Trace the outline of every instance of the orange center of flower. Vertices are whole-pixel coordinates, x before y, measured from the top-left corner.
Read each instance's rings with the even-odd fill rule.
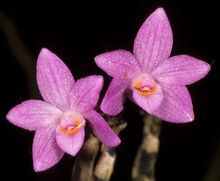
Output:
[[[144,96],[148,97],[156,92],[157,89],[156,84],[152,77],[148,74],[144,73],[140,75],[134,79],[133,84],[133,88],[140,94]]]
[[[60,125],[60,131],[65,134],[71,136],[72,136],[78,132],[83,126],[84,124],[83,119],[79,113],[76,113],[68,111],[69,112],[66,112],[62,115]]]

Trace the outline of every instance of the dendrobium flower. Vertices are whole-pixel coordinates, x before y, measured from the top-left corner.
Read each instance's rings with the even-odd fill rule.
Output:
[[[38,100],[27,100],[16,106],[10,110],[6,117],[11,123],[22,128],[30,130],[36,130],[33,142],[33,163],[35,171],[43,171],[55,165],[63,156],[65,152],[73,156],[77,154],[82,146],[84,141],[85,133],[84,126],[85,128],[86,118],[89,122],[95,135],[99,138],[102,143],[109,147],[114,147],[120,144],[120,140],[116,134],[112,130],[102,116],[93,109],[96,105],[103,85],[103,77],[95,75],[82,78],[75,82],[73,77],[70,71],[61,59],[47,49],[43,48],[40,53],[37,62],[37,81],[39,89],[44,101]]]
[[[123,110],[124,95],[126,95],[138,105],[147,112],[169,122],[180,123],[189,122],[194,120],[193,107],[189,93],[185,85],[193,83],[204,77],[210,71],[210,66],[205,62],[187,55],[180,55],[169,58],[172,48],[173,40],[171,27],[163,8],[157,8],[146,20],[141,27],[134,41],[133,54],[125,50],[118,50],[109,52],[96,56],[95,59],[96,64],[109,75],[113,77],[108,89],[101,104],[101,110],[105,113],[111,115],[116,115]]]

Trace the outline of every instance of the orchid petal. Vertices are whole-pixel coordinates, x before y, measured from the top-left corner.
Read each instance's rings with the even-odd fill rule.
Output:
[[[55,123],[53,123],[48,126],[44,128],[42,128],[36,131],[34,138],[33,145],[32,150],[33,148],[33,158],[34,170],[37,172],[43,171],[48,169],[50,168],[60,161],[64,154],[64,153],[58,146],[56,142],[55,135],[55,130],[57,126],[57,122]]]
[[[99,97],[100,92],[103,86],[103,77],[101,76],[93,75],[95,76],[90,76],[83,78],[79,79],[74,85],[69,95],[70,106],[73,110],[81,112],[86,111],[93,108],[97,104]]]
[[[135,56],[139,62],[142,71],[151,73],[150,72],[153,70],[161,63],[169,57],[172,49],[173,40],[171,27],[169,21],[163,8],[159,8],[156,10],[148,17],[139,30],[134,43],[134,47],[133,51]]]
[[[65,110],[68,109],[68,94],[74,83],[74,79],[70,71],[67,66],[63,63],[61,59],[51,52],[45,48],[43,48],[40,53],[37,62],[37,81],[40,92],[44,100],[61,109],[61,110]]]
[[[91,125],[93,132],[103,144],[104,144],[108,147],[115,147],[119,145],[121,141],[120,140],[120,139],[114,132],[110,127],[108,124],[101,115],[94,110],[90,110],[90,111],[84,113],[84,115]]]
[[[113,79],[110,83],[106,93],[102,101],[100,108],[103,112],[109,115],[115,116],[116,115],[120,113],[123,109],[123,104],[125,100],[125,96],[124,93],[126,89],[129,85],[129,82],[127,81],[120,80],[113,78]]]
[[[190,122],[194,120],[194,116],[192,103],[190,95],[186,87],[185,86],[169,85],[163,84],[165,85],[162,85],[164,95],[164,99],[160,107],[152,113],[154,115],[166,121],[174,123],[183,123]]]
[[[139,93],[134,89],[133,90],[133,98],[134,102],[147,112],[150,114],[160,106],[162,102],[164,97],[162,89],[160,85],[158,84],[155,86],[157,87],[156,92],[149,96],[146,96],[142,95]]]
[[[131,79],[136,73],[140,72],[140,69],[138,63],[134,57],[133,54],[125,50],[115,50],[117,51],[113,51],[105,53],[104,53],[95,57],[95,61],[97,65],[109,75],[115,78],[120,79]]]
[[[53,106],[46,102],[39,100],[27,100],[16,106],[10,110],[6,117],[11,123],[19,127],[30,130],[35,130],[46,126],[59,118],[62,113],[59,109]]]
[[[203,61],[197,59],[193,57],[186,55],[180,55],[169,58],[153,71],[152,74],[156,80],[157,79],[159,82],[168,83],[166,84],[185,85],[190,84],[195,82],[199,80],[205,76],[209,71],[210,69],[210,65]]]
[[[56,133],[56,139],[57,143],[62,150],[67,153],[73,156],[74,156],[78,153],[82,146],[84,141],[85,135],[85,131],[83,126],[78,132],[77,132],[73,135],[69,136],[71,135],[64,134],[60,129],[60,126],[57,126]]]

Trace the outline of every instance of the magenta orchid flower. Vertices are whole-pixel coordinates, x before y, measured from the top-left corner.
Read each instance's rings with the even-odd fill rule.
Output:
[[[95,59],[96,64],[109,75],[113,77],[108,89],[101,104],[101,110],[105,113],[111,115],[116,115],[123,110],[124,95],[126,95],[138,105],[147,112],[169,122],[178,123],[190,122],[190,121],[194,120],[193,108],[190,95],[185,85],[193,83],[204,77],[210,71],[210,66],[205,62],[187,55],[180,55],[169,58],[172,48],[173,40],[171,26],[163,8],[157,8],[146,20],[141,27],[134,41],[133,54],[125,50],[118,50],[109,52],[96,56]]]
[[[102,116],[93,109],[96,105],[103,85],[103,77],[95,75],[80,79],[76,83],[70,71],[60,58],[45,48],[40,52],[37,62],[37,81],[39,89],[44,101],[38,100],[27,100],[16,106],[10,110],[6,117],[11,123],[22,128],[30,130],[36,130],[33,142],[33,163],[35,171],[43,171],[55,165],[63,156],[65,152],[73,156],[75,156],[79,151],[83,144],[85,135],[85,128],[86,119],[88,120],[94,133],[100,140],[104,144],[109,147],[114,147],[120,144],[120,140],[116,134],[112,130]]]

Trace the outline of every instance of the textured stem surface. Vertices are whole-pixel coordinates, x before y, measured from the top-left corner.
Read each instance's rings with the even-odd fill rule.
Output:
[[[73,168],[71,181],[92,181],[93,173],[93,169],[96,156],[99,150],[100,144],[98,139],[91,134],[90,135],[90,136],[85,142],[82,149],[81,150],[75,161]]]
[[[116,158],[115,148],[109,148],[103,145],[102,144],[101,154],[97,163],[95,167],[94,173],[94,177],[93,181],[109,181],[113,172],[114,168],[114,166]]]
[[[151,115],[147,115],[146,113],[142,112],[141,113],[144,119],[144,126],[143,131],[142,142],[138,149],[137,153],[132,170],[132,180],[135,181],[155,181],[155,166],[159,149],[159,137],[161,124],[161,120]]]
[[[94,165],[96,158],[97,155],[99,151],[100,143],[98,139],[91,134],[90,136],[85,142],[82,148],[75,161],[73,168],[71,181],[106,181],[110,180],[111,175],[112,175],[116,158],[115,148],[109,148],[102,144],[100,156],[99,157],[96,166]],[[126,127],[127,123],[122,120],[119,116],[117,117],[111,117],[103,115],[117,135]]]
[[[101,153],[95,168],[94,173],[94,181],[109,181],[113,173],[116,159],[116,154],[115,149],[117,148],[109,148],[102,144],[102,146]],[[116,117],[112,118],[108,117],[107,119],[112,128],[117,135],[119,135],[120,132],[126,128],[127,124],[124,120],[120,120],[122,119]]]

